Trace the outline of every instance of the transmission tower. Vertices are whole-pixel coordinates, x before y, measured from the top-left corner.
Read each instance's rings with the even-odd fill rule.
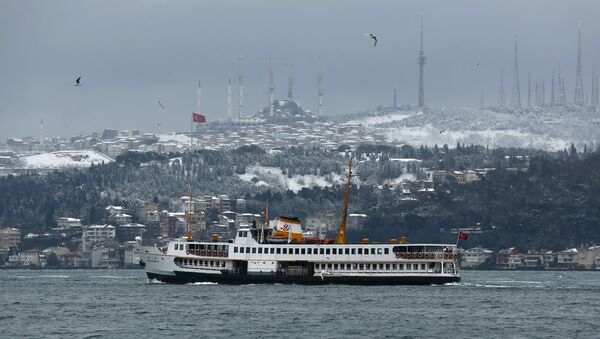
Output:
[[[577,64],[577,69],[576,78],[575,93],[574,102],[578,105],[584,105],[585,101],[583,87],[582,71],[581,52],[581,27],[579,27],[578,34],[578,41]]]

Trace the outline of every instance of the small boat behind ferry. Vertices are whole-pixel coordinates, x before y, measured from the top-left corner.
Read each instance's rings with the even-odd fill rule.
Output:
[[[154,246],[141,246],[141,238],[137,239],[141,265],[145,268],[148,278],[170,283],[214,282],[228,284],[271,283],[328,284],[338,283],[343,284],[377,285],[386,284],[441,284],[461,281],[457,261],[456,244],[418,244],[398,243],[394,240],[384,244],[371,244],[366,239],[360,244],[347,244],[345,238],[351,171],[350,161],[341,228],[336,242],[318,238],[303,231],[300,220],[288,217],[278,217],[272,227],[267,221],[260,227],[239,228],[234,239],[223,241],[216,238],[211,241],[194,241],[189,233],[187,238],[171,240],[165,250]]]

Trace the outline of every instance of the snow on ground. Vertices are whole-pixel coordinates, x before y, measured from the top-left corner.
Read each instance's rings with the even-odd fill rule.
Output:
[[[400,121],[413,116],[415,114],[395,114],[389,113],[391,114],[385,114],[377,116],[372,116],[361,119],[357,119],[348,121],[343,124],[347,125],[355,125],[359,124],[368,127],[388,123],[393,122]]]
[[[391,186],[397,186],[402,183],[405,182],[413,182],[417,181],[417,178],[415,174],[411,173],[404,173],[398,177],[394,179],[392,179],[386,180],[385,184],[387,184]]]
[[[87,150],[82,150],[80,151],[60,151],[49,153],[45,153],[21,157],[19,160],[22,164],[24,168],[33,169],[53,169],[73,167],[90,167],[92,163],[97,164],[114,162],[114,160],[103,154],[95,151]]]
[[[332,173],[324,176],[308,175],[294,175],[290,178],[286,175],[282,173],[281,169],[277,167],[251,166],[246,168],[246,174],[237,175],[244,181],[251,182],[255,177],[255,186],[265,186],[298,192],[303,188],[322,187],[327,187],[342,183],[342,179],[340,175]]]
[[[174,133],[171,133],[167,134],[162,134],[158,135],[158,137],[161,143],[166,143],[170,142],[174,143],[185,144],[189,145],[190,143],[190,137],[189,135]],[[196,144],[198,143],[198,139],[196,138],[192,138],[192,142]]]

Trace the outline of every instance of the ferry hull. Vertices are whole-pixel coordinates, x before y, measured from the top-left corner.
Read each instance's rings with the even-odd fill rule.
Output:
[[[362,285],[425,285],[455,283],[460,281],[460,276],[350,276],[294,276],[250,274],[209,274],[189,272],[175,271],[173,275],[166,275],[149,272],[146,272],[149,279],[155,279],[162,282],[177,284],[183,284],[199,282],[210,282],[224,284],[271,284],[275,283],[316,285],[331,284]]]

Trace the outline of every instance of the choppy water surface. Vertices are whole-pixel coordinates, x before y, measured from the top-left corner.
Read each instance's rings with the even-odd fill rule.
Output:
[[[255,285],[233,286],[212,284],[168,285],[148,281],[141,270],[65,270],[47,271],[3,270],[0,274],[0,338],[29,337],[81,338],[100,337],[121,338],[228,337],[315,337],[470,338],[535,338],[600,338],[600,272],[524,272],[472,271],[462,272],[463,283],[440,286],[347,286]]]

